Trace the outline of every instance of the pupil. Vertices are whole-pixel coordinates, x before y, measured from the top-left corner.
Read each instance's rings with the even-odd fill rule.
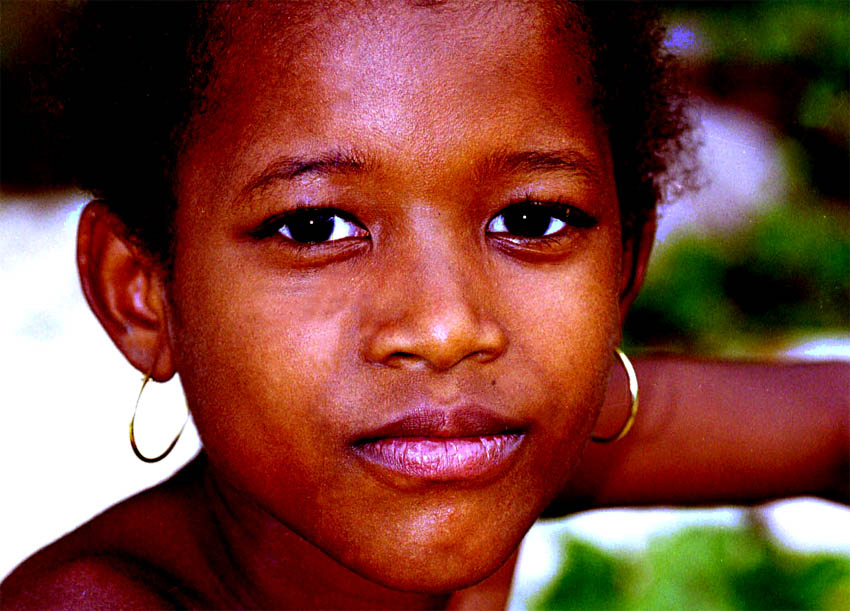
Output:
[[[312,243],[325,241],[329,239],[332,234],[334,227],[334,215],[330,214],[312,213],[298,215],[287,223],[292,239],[298,242]]]
[[[503,213],[504,225],[509,232],[514,235],[526,237],[539,237],[544,235],[549,227],[551,222],[551,213],[539,206],[521,205],[511,207]]]

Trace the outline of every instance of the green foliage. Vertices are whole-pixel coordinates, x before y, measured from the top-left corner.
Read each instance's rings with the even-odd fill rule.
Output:
[[[778,332],[800,330],[842,333],[850,324],[850,233],[846,217],[817,207],[789,204],[774,208],[756,222],[729,236],[691,235],[675,243],[654,261],[643,290],[632,310],[625,331],[625,346],[632,348],[649,347],[717,353],[730,353],[730,337],[738,338],[743,345],[770,341]]]
[[[850,275],[850,260],[847,235],[825,217],[808,219],[789,226],[780,218],[789,214],[790,210],[779,210],[743,235],[727,240],[693,237],[676,244],[657,264],[629,319],[626,344],[630,346],[664,346],[674,349],[721,353],[728,350],[730,338],[737,338],[742,343],[756,344],[772,340],[778,333],[796,330],[844,332],[848,325],[848,279]]]
[[[732,235],[692,234],[665,248],[651,267],[645,287],[627,321],[624,344],[632,350],[646,348],[734,356],[770,353],[785,338],[809,334],[846,333],[850,325],[850,229],[847,214],[850,120],[850,5],[847,1],[787,2],[771,1],[712,4],[678,2],[665,7],[668,23],[684,23],[698,33],[700,55],[690,60],[698,85],[714,102],[747,109],[775,130],[784,147],[785,173],[790,187],[778,202],[758,202],[770,211],[750,225],[743,225]]]
[[[850,609],[850,558],[827,554],[804,554],[780,548],[753,528],[734,529],[715,527],[696,527],[652,541],[644,553],[634,556],[607,552],[579,540],[567,540],[560,574],[532,605],[536,609]]]
[[[712,48],[712,56],[721,62],[777,63],[805,59],[837,71],[845,70],[850,63],[850,47],[847,43],[850,30],[850,9],[844,0],[779,1],[769,0],[758,2],[741,2],[722,4],[700,4],[689,2],[681,3],[667,11],[672,20],[696,16]]]
[[[721,65],[762,66],[777,69],[789,67],[808,81],[797,104],[797,119],[802,127],[832,129],[850,138],[848,75],[850,63],[850,5],[846,1],[826,0],[785,2],[772,0],[764,2],[741,2],[721,6],[685,5],[679,13],[671,10],[671,17],[687,15],[697,20],[710,48],[711,62]]]
[[[610,555],[588,543],[578,540],[571,540],[566,547],[563,560],[565,564],[559,576],[543,594],[535,608],[544,609],[556,608],[561,609],[590,609],[613,608],[623,597],[622,586],[629,579],[632,568],[628,563]]]

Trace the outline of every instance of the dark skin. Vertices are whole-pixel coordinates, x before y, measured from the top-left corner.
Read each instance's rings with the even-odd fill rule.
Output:
[[[847,504],[850,493],[850,456],[848,450],[850,431],[850,366],[846,363],[762,363],[701,361],[667,357],[645,358],[635,363],[641,386],[641,413],[628,437],[612,446],[589,445],[580,468],[556,506],[562,511],[604,506],[683,504],[751,504],[785,496],[812,495]],[[610,392],[619,396],[619,417],[625,416],[624,390]],[[614,421],[604,427],[601,420],[599,430],[617,430]],[[613,418],[614,410],[605,408],[601,419]],[[613,380],[612,387],[625,386],[625,380]]]
[[[652,223],[624,242],[606,135],[590,103],[588,50],[580,33],[554,38],[546,12],[501,5],[428,12],[407,8],[323,13],[300,45],[297,61],[256,33],[257,20],[235,20],[232,53],[219,62],[213,110],[199,118],[178,166],[175,264],[170,277],[133,242],[104,204],[92,203],[80,221],[78,261],[86,299],[130,363],[161,382],[178,371],[206,450],[174,479],[119,505],[25,562],[3,585],[3,606],[386,608],[501,607],[507,598],[518,544],[531,523],[550,505],[568,511],[612,504],[746,502],[805,492],[840,498],[847,462],[847,400],[833,370],[821,368],[731,370],[743,387],[730,391],[728,366],[649,360],[638,365],[645,401],[633,433],[615,446],[587,444],[593,430],[608,435],[626,416],[622,396],[601,408],[619,327],[639,287],[651,245]],[[382,462],[363,450],[376,436],[402,452],[400,463]],[[810,388],[827,388],[820,409],[797,413]],[[415,441],[398,431],[375,433],[413,413]],[[470,408],[509,424],[497,430],[469,416]],[[450,460],[416,443],[459,451],[464,458]]]
[[[644,397],[639,418],[629,437],[614,445],[589,445],[575,476],[548,514],[553,516],[595,507],[648,504],[750,503],[805,493],[847,503],[848,368],[835,363],[807,365],[707,363],[664,358],[635,361]],[[99,604],[111,607],[226,607],[249,606],[236,587],[221,583],[217,576],[232,563],[216,523],[222,507],[202,489],[203,456],[165,484],[126,501],[33,556],[6,579],[1,590],[4,607],[48,607]],[[453,595],[452,604],[474,608],[502,608],[508,596],[515,559],[511,557],[501,570],[481,583]],[[615,372],[610,396],[598,427],[600,434],[616,429],[627,409],[621,399],[626,391]],[[706,437],[695,447],[690,421],[707,413],[727,424],[715,430],[716,446]],[[684,425],[666,428],[664,435],[652,435],[672,413]],[[727,387],[732,380],[735,384],[726,395],[701,394],[701,387]],[[729,452],[730,427],[741,450]],[[370,605],[349,599],[351,608]],[[744,420],[753,425],[744,428],[736,424]],[[321,585],[308,580],[309,588]]]

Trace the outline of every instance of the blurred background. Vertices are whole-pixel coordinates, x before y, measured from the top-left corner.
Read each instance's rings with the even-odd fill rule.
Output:
[[[661,6],[669,27],[668,46],[683,57],[695,100],[693,111],[701,130],[702,189],[695,193],[670,193],[674,203],[664,207],[650,275],[627,323],[625,346],[630,353],[660,350],[705,356],[850,360],[850,94],[850,5],[846,2],[744,2],[724,4],[667,3]],[[74,150],[64,138],[56,114],[43,113],[41,72],[54,59],[55,42],[75,4],[8,0],[0,3],[0,131],[0,284],[3,288],[0,322],[0,491],[0,578],[29,554],[115,502],[169,475],[198,451],[197,434],[189,427],[172,455],[157,465],[143,465],[131,454],[126,434],[141,376],[125,363],[87,309],[78,285],[74,261],[74,233],[85,194],[73,191],[66,165]],[[804,498],[750,510],[729,507],[700,510],[641,509],[592,512],[534,527],[523,546],[512,608],[850,608],[850,512],[844,507]],[[147,431],[139,437],[166,445],[182,417],[179,381],[145,390]]]

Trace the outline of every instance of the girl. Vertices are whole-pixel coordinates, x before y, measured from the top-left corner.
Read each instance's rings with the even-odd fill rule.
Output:
[[[652,242],[655,203],[664,184],[663,171],[683,147],[684,122],[670,86],[660,30],[643,10],[540,2],[316,3],[288,2],[161,7],[96,5],[77,43],[102,56],[76,77],[67,108],[83,131],[81,181],[98,196],[83,212],[77,241],[80,275],[88,303],[116,345],[136,368],[160,382],[178,373],[205,449],[194,462],[169,481],[117,506],[28,560],[3,584],[3,606],[384,608],[499,607],[506,601],[518,543],[543,510],[627,503],[756,500],[789,493],[841,494],[847,444],[841,409],[789,421],[788,403],[780,401],[730,429],[722,425],[748,404],[723,395],[724,369],[649,361],[637,377],[652,380],[639,421],[623,404],[601,409],[622,321],[640,286]],[[823,373],[789,370],[785,387],[797,389]],[[588,441],[618,438],[635,422],[635,430],[622,445],[588,447]],[[708,378],[717,396],[705,398],[698,381]],[[736,379],[761,378],[763,371],[742,369]]]

